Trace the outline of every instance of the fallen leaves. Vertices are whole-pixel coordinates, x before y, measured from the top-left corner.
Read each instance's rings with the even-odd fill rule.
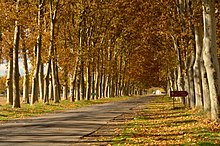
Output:
[[[116,145],[124,145],[125,142],[127,146],[128,144],[138,145],[182,145],[180,144],[192,145],[197,144],[195,145],[205,144],[207,145],[220,143],[220,125],[218,122],[212,121],[206,118],[207,116],[201,111],[197,109],[192,110],[186,109],[183,105],[179,103],[174,103],[177,108],[173,109],[172,104],[172,100],[167,97],[159,97],[159,98],[146,107],[143,111],[139,112],[137,117],[132,121],[128,124],[124,131],[120,131],[122,140],[116,142]],[[123,138],[124,135],[127,138]]]

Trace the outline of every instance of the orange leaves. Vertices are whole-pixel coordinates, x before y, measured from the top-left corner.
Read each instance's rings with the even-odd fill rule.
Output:
[[[205,126],[205,127],[209,128],[211,132],[220,132],[220,123],[216,121],[213,121],[209,119],[203,119],[202,121]]]
[[[165,97],[160,97],[154,101],[149,105],[142,111],[137,114],[140,115],[134,119],[136,120],[131,121],[124,132],[121,137],[126,136],[126,140],[122,143],[134,144],[138,145],[143,143],[147,145],[185,145],[183,144],[192,145],[198,145],[206,143],[207,145],[216,144],[220,143],[219,134],[220,128],[219,123],[215,122],[205,119],[205,115],[202,115],[200,111],[196,110],[190,110],[186,109],[180,104],[176,102],[176,107],[179,107],[174,110],[172,107],[172,102],[171,98]]]

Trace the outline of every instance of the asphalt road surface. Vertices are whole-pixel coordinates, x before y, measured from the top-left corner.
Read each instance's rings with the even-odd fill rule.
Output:
[[[80,140],[80,138],[93,132],[103,125],[107,124],[108,121],[122,114],[124,114],[137,107],[148,103],[153,97],[147,96],[143,96],[137,98],[131,99],[124,101],[89,106],[74,110],[70,110],[65,112],[53,114],[48,114],[44,116],[12,121],[5,123],[1,123],[0,128],[0,146],[58,146],[62,146],[71,145],[75,143]]]

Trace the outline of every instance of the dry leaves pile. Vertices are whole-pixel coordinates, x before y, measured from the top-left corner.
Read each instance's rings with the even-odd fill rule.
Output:
[[[173,109],[172,99],[165,97],[159,97],[159,98],[146,107],[143,111],[139,113],[139,116],[127,124],[125,130],[120,132],[122,136],[115,138],[115,145],[183,145],[213,145],[220,144],[220,123],[209,120],[207,114],[202,111],[196,109],[192,110],[187,109],[181,105],[177,100]]]

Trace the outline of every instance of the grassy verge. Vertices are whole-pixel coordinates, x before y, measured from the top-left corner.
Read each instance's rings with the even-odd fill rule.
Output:
[[[88,106],[96,104],[101,104],[106,103],[119,101],[126,100],[132,98],[136,98],[134,97],[130,97],[126,96],[124,97],[106,98],[105,99],[93,100],[87,101],[87,100],[72,102],[65,100],[67,101],[62,101],[59,103],[52,103],[52,102],[48,105],[41,103],[40,102],[35,104],[31,106],[28,104],[23,104],[22,103],[21,108],[12,108],[11,105],[0,105],[0,121],[6,121],[16,119],[23,119],[29,117],[44,115],[44,114],[49,113],[59,112],[67,110],[74,109],[86,106]]]
[[[173,108],[171,99],[167,97],[159,97],[148,105],[146,107],[143,111],[139,113],[137,117],[133,120],[127,123],[123,130],[120,131],[120,136],[115,137],[113,145],[171,145],[215,145],[220,144],[220,124],[209,120],[204,112],[197,110],[191,110],[184,108],[182,104],[178,103],[175,104],[175,108]]]

